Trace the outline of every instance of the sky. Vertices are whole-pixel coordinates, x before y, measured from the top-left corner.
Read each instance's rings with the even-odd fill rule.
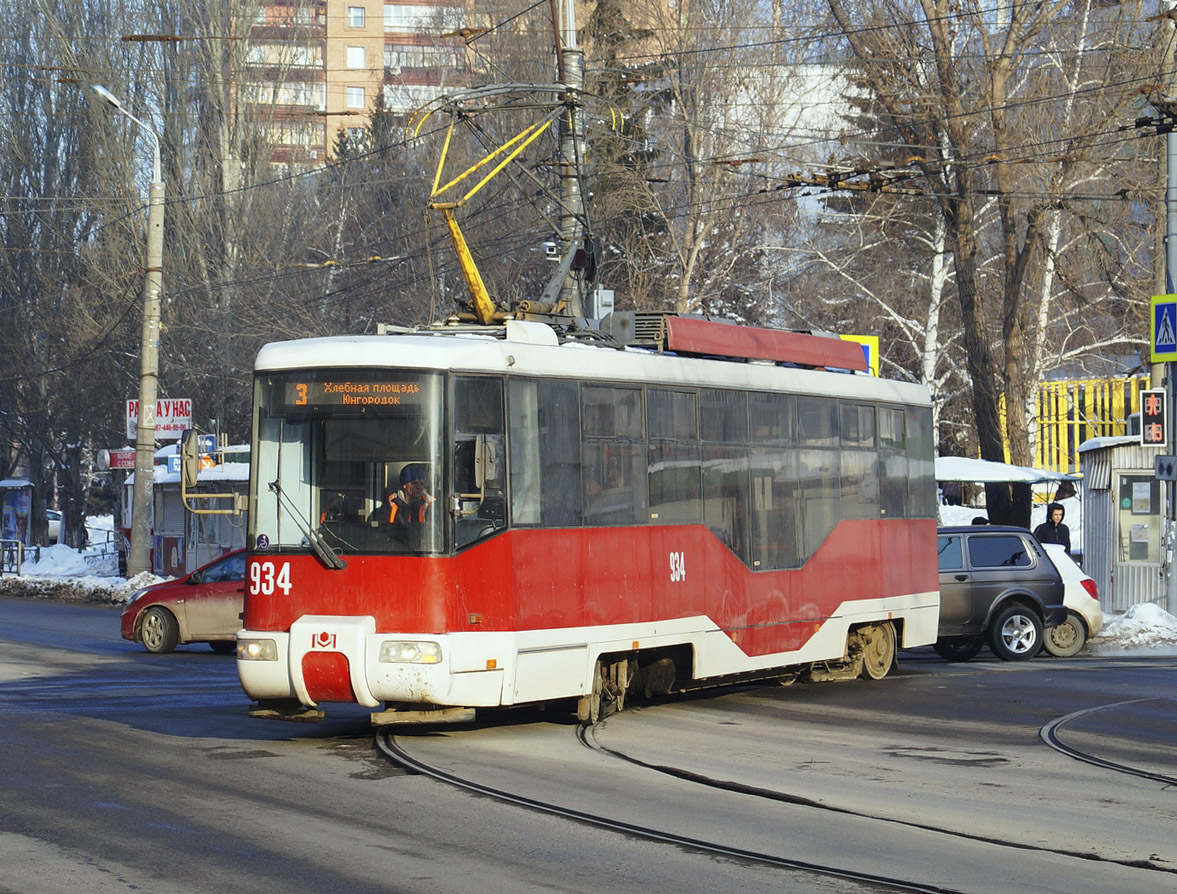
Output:
[[[40,579],[49,584],[68,582],[78,594],[90,591],[97,597],[104,596],[117,603],[125,603],[136,590],[166,579],[145,572],[130,580],[119,577],[117,561],[113,556],[103,557],[92,551],[80,552],[64,545],[41,548],[39,561],[31,562],[32,552],[27,553],[21,575],[27,579]],[[1091,640],[1082,654],[1101,656],[1134,655],[1177,656],[1177,618],[1153,603],[1135,605],[1122,613],[1104,612],[1104,626],[1099,636]],[[114,521],[109,517],[87,519],[88,528],[109,531]],[[941,524],[967,524],[978,510],[965,509],[969,517],[958,520],[941,519]],[[0,595],[3,595],[4,578],[0,578]],[[942,510],[953,510],[959,507],[941,507]]]

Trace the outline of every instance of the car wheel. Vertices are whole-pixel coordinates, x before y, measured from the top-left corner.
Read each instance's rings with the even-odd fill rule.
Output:
[[[1011,661],[1027,660],[1034,657],[1041,649],[1043,644],[1043,625],[1037,614],[1024,606],[1012,605],[1000,611],[993,623],[990,633],[990,647],[1001,660]]]
[[[227,641],[222,640],[210,641],[209,644],[212,650],[220,654],[228,654],[233,653],[236,649],[236,640]]]
[[[1071,612],[1063,623],[1045,630],[1044,647],[1052,655],[1058,657],[1071,657],[1077,654],[1085,645],[1087,637],[1085,626],[1080,618],[1075,613]]]
[[[172,652],[178,643],[179,629],[175,617],[167,610],[157,606],[153,606],[145,611],[141,625],[140,636],[142,642],[147,651],[158,654]]]
[[[933,646],[934,651],[941,657],[948,661],[961,662],[971,660],[980,652],[984,645],[983,639],[979,637],[962,636],[938,639]]]

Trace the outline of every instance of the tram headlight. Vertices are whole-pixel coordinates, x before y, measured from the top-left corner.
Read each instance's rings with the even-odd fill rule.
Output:
[[[237,641],[237,656],[240,660],[278,661],[278,651],[275,641],[271,639],[239,639]]]
[[[378,660],[383,663],[440,664],[442,660],[442,653],[439,643],[427,641],[384,641],[381,645]]]

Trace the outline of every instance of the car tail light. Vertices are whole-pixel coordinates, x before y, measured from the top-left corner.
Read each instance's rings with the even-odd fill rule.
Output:
[[[1098,588],[1096,582],[1090,578],[1084,578],[1081,583],[1085,590],[1089,593],[1091,597],[1097,601],[1099,600]]]

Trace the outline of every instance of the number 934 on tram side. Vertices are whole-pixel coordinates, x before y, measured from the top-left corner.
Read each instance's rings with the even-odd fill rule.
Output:
[[[841,339],[658,315],[654,334],[587,343],[539,322],[509,321],[504,327],[309,339],[266,345],[256,357],[246,596],[236,664],[255,716],[314,720],[332,702],[370,707],[373,723],[468,720],[477,708],[564,701],[585,723],[622,708],[628,698],[754,678],[880,679],[893,668],[897,649],[935,641],[939,606],[931,412],[926,388],[867,375],[861,345]]]

